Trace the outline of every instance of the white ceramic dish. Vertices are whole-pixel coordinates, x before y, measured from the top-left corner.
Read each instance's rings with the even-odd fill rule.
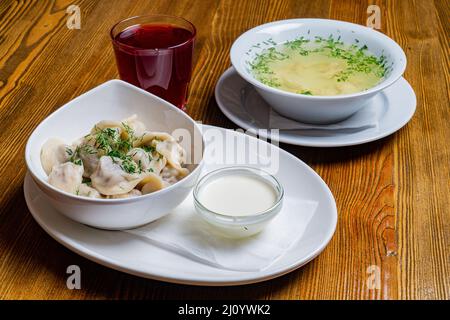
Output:
[[[401,77],[395,84],[376,95],[366,108],[373,108],[378,117],[379,127],[361,130],[338,131],[312,130],[279,130],[279,141],[286,143],[296,145],[316,147],[336,147],[356,145],[378,140],[395,132],[407,124],[414,114],[416,107],[416,97],[414,91],[406,80]],[[252,86],[236,73],[232,66],[220,77],[215,89],[215,95],[219,108],[229,119],[242,128],[256,130],[265,128],[262,124],[266,122],[271,107],[265,102]],[[266,137],[268,133],[263,129],[259,134]]]
[[[251,83],[262,97],[280,114],[299,121],[310,123],[331,123],[340,121],[350,116],[362,108],[379,92],[390,86],[401,77],[406,67],[406,57],[400,46],[393,40],[381,33],[364,26],[341,21],[322,19],[290,19],[264,24],[247,31],[234,41],[230,51],[231,61],[236,70],[247,82]],[[351,94],[332,96],[309,96],[283,91],[266,85],[255,79],[250,70],[249,63],[253,61],[256,55],[266,48],[273,46],[273,42],[280,44],[289,40],[293,40],[302,36],[308,39],[313,39],[316,35],[327,39],[331,34],[335,39],[340,38],[345,44],[355,44],[356,40],[359,46],[367,45],[369,51],[378,57],[385,55],[387,64],[391,68],[384,80],[374,87],[362,92]]]
[[[203,176],[196,185],[193,191],[194,205],[198,214],[206,221],[210,224],[215,227],[218,232],[225,237],[234,238],[240,238],[249,237],[263,230],[277,215],[282,209],[284,194],[283,187],[275,177],[267,173],[263,170],[257,168],[241,166],[233,166],[215,170]],[[251,177],[261,180],[265,184],[269,185],[276,195],[276,199],[272,206],[264,211],[257,214],[243,215],[231,215],[213,211],[208,209],[202,202],[200,197],[202,189],[207,188],[209,183],[220,177],[231,176],[235,175]],[[246,199],[248,199],[248,187],[242,194],[247,195]],[[258,202],[261,202],[261,196],[258,192]],[[229,200],[235,202],[233,198]],[[224,199],[221,194],[220,198]]]
[[[25,198],[31,213],[41,227],[56,240],[71,250],[89,259],[108,267],[142,277],[184,284],[217,286],[245,284],[267,280],[287,273],[309,262],[322,252],[332,237],[336,228],[337,216],[335,200],[325,182],[307,165],[292,155],[270,144],[270,151],[279,152],[280,169],[275,175],[284,187],[286,196],[304,197],[318,202],[318,206],[301,239],[288,252],[266,269],[258,272],[241,272],[218,269],[161,249],[126,232],[98,230],[75,222],[58,213],[28,175],[25,180],[24,189]],[[256,139],[240,133],[228,131],[229,135],[242,145],[246,146],[246,156],[253,155],[265,157],[266,153],[259,154],[258,144],[253,143]],[[221,139],[211,140],[205,138],[209,143],[205,151],[205,171],[211,171],[219,166],[215,163],[223,161],[220,154],[207,151],[212,146],[223,146]],[[205,135],[212,130],[225,134],[225,129],[203,125]],[[259,140],[262,146],[268,145],[266,142]],[[236,164],[244,165],[249,163],[236,162]]]
[[[76,98],[57,110],[49,116],[33,131],[26,145],[25,158],[28,169],[32,177],[43,192],[53,207],[66,216],[78,222],[99,228],[110,229],[124,229],[136,227],[145,224],[161,217],[182,202],[193,188],[201,171],[202,145],[203,147],[201,132],[197,124],[185,113],[163,100],[147,92],[120,80],[111,80]],[[40,158],[41,146],[50,138],[55,137],[60,138],[68,143],[74,141],[90,130],[95,123],[105,119],[118,120],[128,117],[133,114],[137,114],[147,127],[154,131],[162,131],[171,133],[180,128],[187,130],[192,138],[181,142],[191,160],[189,167],[191,173],[180,181],[160,191],[138,197],[122,199],[97,199],[80,197],[55,188],[47,182],[47,176],[41,165]]]

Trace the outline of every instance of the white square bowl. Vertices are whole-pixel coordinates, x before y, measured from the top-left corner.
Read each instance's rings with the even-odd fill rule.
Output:
[[[44,193],[48,200],[58,211],[71,219],[87,225],[103,229],[116,230],[134,228],[158,219],[180,204],[192,190],[198,179],[202,165],[204,143],[200,127],[184,112],[160,98],[132,85],[120,80],[111,80],[72,100],[47,117],[42,123],[37,126],[29,138],[26,146],[25,155],[26,164],[33,179]],[[40,159],[41,146],[50,138],[59,138],[69,144],[90,131],[94,124],[102,120],[119,120],[127,117],[136,114],[149,130],[167,132],[178,137],[182,136],[181,144],[187,152],[188,166],[190,174],[180,181],[160,191],[137,197],[122,199],[97,199],[80,197],[55,188],[47,182],[47,176],[42,167]]]

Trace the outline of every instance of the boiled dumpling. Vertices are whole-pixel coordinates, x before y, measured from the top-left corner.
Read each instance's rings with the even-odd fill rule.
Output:
[[[114,195],[126,193],[132,190],[139,182],[142,178],[142,174],[132,173],[128,173],[123,170],[121,166],[122,162],[120,159],[109,157],[111,156],[102,156],[99,161],[97,168],[91,176],[92,186],[102,194],[107,195]]]
[[[149,167],[150,167],[151,157],[146,151],[140,148],[132,148],[127,154],[127,155],[132,157],[133,161],[138,164],[142,171],[148,171]]]
[[[101,194],[95,189],[91,187],[84,183],[82,183],[78,188],[76,194],[81,196],[93,198],[102,198]]]
[[[134,189],[130,191],[130,192],[122,194],[114,195],[107,196],[108,199],[113,199],[130,198],[140,196],[142,195],[141,191],[137,190],[138,189]]]
[[[94,134],[101,130],[108,128],[115,129],[120,135],[122,139],[127,139],[135,137],[142,137],[146,129],[144,124],[137,119],[137,115],[132,115],[132,116],[121,121],[117,121],[105,120],[98,122],[91,131],[91,134]],[[131,132],[132,136],[129,136]]]
[[[149,170],[150,171],[156,174],[160,174],[161,170],[167,165],[167,159],[156,152],[153,152],[152,155],[152,160],[150,161]]]
[[[83,176],[86,177],[90,177],[98,166],[98,162],[99,160],[96,154],[86,153],[81,153],[80,155],[80,159],[82,160],[84,167],[85,165],[85,170]]]
[[[121,123],[117,121],[104,120],[96,124],[92,129],[89,135],[85,136],[85,141],[87,141],[98,148],[100,152],[99,157],[107,153],[108,153],[110,145],[118,143],[121,139],[122,134],[125,132]],[[104,137],[101,140],[103,145],[100,145],[98,140],[100,133]]]
[[[53,167],[62,163],[68,161],[69,156],[67,152],[68,148],[62,140],[56,138],[52,138],[47,140],[42,147],[40,156],[42,167],[48,176],[51,172]]]
[[[187,169],[181,167],[186,161],[186,157],[185,150],[175,141],[166,140],[164,141],[160,141],[156,143],[156,151],[165,157],[170,165],[179,171],[184,175],[188,173]]]
[[[108,120],[103,120],[99,122],[91,129],[91,134],[94,134],[100,131],[105,129],[110,128],[117,130],[119,134],[121,133],[123,129],[123,124],[122,126],[121,122]]]
[[[63,190],[67,192],[76,194],[77,191],[82,182],[83,166],[75,164],[71,162],[68,162],[54,166],[48,178],[48,182],[53,186],[59,189]]]
[[[186,152],[180,145],[172,136],[167,133],[161,132],[146,132],[142,137],[135,142],[135,146],[151,146],[155,148],[156,152],[163,156],[171,166],[175,168],[179,171],[181,175],[186,175],[189,171],[181,166],[186,162]]]
[[[69,146],[59,139],[51,139],[45,143],[41,151],[41,160],[44,171],[49,175],[49,183],[62,190],[82,196],[94,198],[120,198],[131,197],[158,191],[178,181],[188,174],[189,170],[182,167],[186,162],[186,154],[184,150],[174,137],[167,133],[146,131],[145,125],[135,115],[119,121],[104,120],[97,123],[88,134],[80,138]],[[82,183],[83,178],[90,178],[90,183]]]
[[[83,138],[76,147],[77,153],[77,157],[83,162],[84,170],[83,177],[89,178],[96,169],[98,165],[99,158],[102,154],[102,151],[97,149],[95,145],[95,140],[92,136],[88,136]]]
[[[142,171],[147,172],[151,172],[157,174],[159,174],[162,169],[166,166],[167,160],[155,151],[151,152],[148,152],[143,149],[139,148],[132,148],[128,153],[129,156],[131,156],[135,163],[139,165]]]
[[[174,141],[173,137],[167,133],[163,132],[153,132],[145,131],[144,134],[134,141],[133,146],[135,147],[139,147],[144,145],[149,146],[153,145],[154,140],[161,141],[169,140],[173,140]]]
[[[129,126],[132,130],[134,135],[134,137],[142,137],[145,132],[146,128],[144,124],[140,121],[137,119],[137,115],[135,114],[125,119],[121,122]]]
[[[142,194],[146,194],[154,192],[163,189],[165,186],[161,177],[153,173],[151,173],[147,175],[139,182],[139,187],[141,187]]]

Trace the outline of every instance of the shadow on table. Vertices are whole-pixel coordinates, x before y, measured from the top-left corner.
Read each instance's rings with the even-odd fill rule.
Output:
[[[376,141],[360,145],[341,147],[319,148],[296,146],[285,144],[280,144],[280,147],[296,156],[305,162],[312,165],[317,164],[330,164],[357,160],[380,150],[392,143],[394,134]]]
[[[213,287],[180,285],[145,279],[130,275],[107,268],[90,261],[72,252],[52,239],[33,219],[26,206],[22,188],[18,188],[8,202],[0,208],[0,257],[3,265],[1,269],[3,280],[0,286],[1,295],[5,298],[18,299],[169,299],[246,299],[283,298],[281,291],[286,292],[286,287],[301,281],[301,275],[311,269],[313,262],[302,268],[287,275],[262,283],[230,287]],[[66,271],[69,265],[78,265],[81,270],[81,290],[69,290],[65,284],[69,275]]]

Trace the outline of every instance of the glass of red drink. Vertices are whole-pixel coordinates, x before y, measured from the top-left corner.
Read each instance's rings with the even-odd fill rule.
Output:
[[[119,74],[121,79],[158,96],[180,108],[186,110],[188,87],[192,73],[193,53],[196,30],[193,24],[183,18],[165,15],[149,15],[132,17],[121,21],[113,26],[110,33],[114,49]]]

